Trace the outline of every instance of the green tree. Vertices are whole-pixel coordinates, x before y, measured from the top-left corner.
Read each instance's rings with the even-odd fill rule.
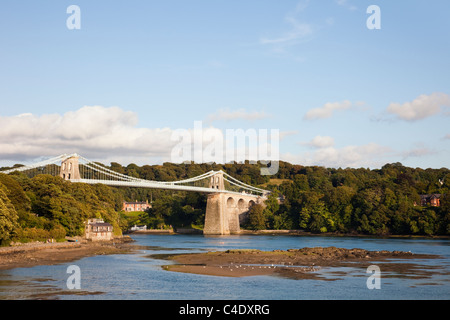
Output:
[[[8,198],[5,193],[6,187],[5,188],[1,182],[0,185],[0,245],[6,245],[14,235],[17,228],[17,222],[18,216],[16,211],[10,200]]]
[[[447,191],[447,193],[441,197],[441,205],[439,209],[439,218],[440,216],[438,223],[438,232],[439,234],[443,234],[450,235],[450,191]],[[450,176],[449,179],[450,181]]]
[[[275,218],[277,221],[277,227],[279,227],[281,222],[279,216],[277,216],[279,209],[278,197],[278,193],[276,192],[272,192],[265,201],[265,205],[266,205],[263,211],[264,216],[267,223],[266,222],[268,228],[272,229],[276,229],[275,226]]]
[[[251,207],[249,211],[248,228],[254,230],[262,230],[266,228],[266,220],[264,214],[264,206],[260,204],[256,204]]]

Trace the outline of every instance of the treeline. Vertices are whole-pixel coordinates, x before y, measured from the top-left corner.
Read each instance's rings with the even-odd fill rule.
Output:
[[[285,179],[280,184],[269,186],[273,190],[284,196],[285,200],[280,206],[272,199],[267,209],[255,208],[252,213],[257,216],[250,221],[250,228],[299,229],[317,233],[330,232],[381,235],[450,235],[450,169],[412,169],[397,163],[386,165],[377,170],[361,169],[328,169],[321,167],[303,167],[286,165],[290,170],[279,171],[279,176]],[[440,194],[441,207],[421,206],[420,194]]]
[[[243,182],[274,191],[264,207],[254,206],[244,227],[252,229],[299,229],[319,233],[328,232],[382,235],[450,235],[450,170],[445,168],[439,169],[425,169],[405,167],[399,163],[385,165],[380,169],[333,169],[321,167],[307,167],[280,162],[277,174],[272,176],[261,176],[259,165],[246,163],[238,164],[171,164],[138,166],[134,164],[124,166],[112,162],[109,168],[121,173],[149,180],[172,181],[193,177],[212,170],[222,170]],[[100,185],[90,185],[67,182],[58,177],[43,175],[29,178],[22,173],[14,173],[9,175],[0,174],[0,244],[16,241],[44,240],[48,238],[61,238],[83,234],[85,221],[89,218],[98,217],[113,225],[115,232],[119,234],[133,224],[145,224],[151,228],[203,226],[206,206],[206,195],[188,192],[176,192],[138,188],[117,188]],[[120,210],[124,201],[152,201],[152,208],[131,218]],[[420,194],[441,194],[441,207],[420,206]],[[284,199],[280,204],[277,197]]]
[[[112,168],[122,173],[150,180],[179,180],[195,176],[211,170],[222,170],[243,182],[274,191],[264,208],[255,207],[252,211],[249,219],[244,227],[252,229],[299,229],[319,233],[329,232],[381,235],[450,235],[450,170],[446,168],[436,169],[426,169],[405,167],[400,163],[388,164],[379,169],[351,168],[337,169],[314,166],[305,167],[280,161],[277,175],[266,176],[260,175],[260,165],[246,163],[238,164],[182,164],[178,165],[167,163],[161,166],[137,166],[133,164],[125,167],[113,162]],[[195,197],[187,195],[158,197],[148,215],[141,215],[142,221],[152,227],[162,227],[168,223],[174,225],[202,224],[204,217],[206,198],[201,195]],[[441,207],[421,206],[420,194],[441,194]],[[278,204],[277,197],[283,198],[282,204]]]
[[[222,170],[243,182],[274,191],[264,208],[255,207],[252,211],[245,227],[252,229],[301,229],[316,233],[331,232],[382,235],[396,234],[401,235],[450,235],[450,170],[446,168],[438,169],[425,169],[404,167],[401,163],[388,164],[379,169],[372,170],[363,168],[333,169],[315,166],[307,167],[280,161],[277,175],[266,176],[260,175],[260,166],[248,163],[236,164],[176,164],[166,163],[161,166],[137,166],[132,164],[125,167],[115,163],[110,164],[113,169],[122,173],[145,179],[170,181],[189,178],[213,170]],[[176,226],[193,224],[202,226],[207,198],[203,195],[160,193],[155,199],[152,210],[140,216],[140,222],[154,228],[163,227],[168,224]],[[420,206],[420,194],[441,194],[441,207]],[[277,197],[283,197],[282,203],[278,204]]]

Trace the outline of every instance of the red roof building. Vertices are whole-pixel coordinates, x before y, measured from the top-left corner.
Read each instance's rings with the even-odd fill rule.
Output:
[[[135,201],[136,202],[123,202],[123,211],[131,212],[132,211],[144,211],[150,208],[151,208],[151,204],[148,203],[148,201],[142,202],[144,201],[139,202]]]

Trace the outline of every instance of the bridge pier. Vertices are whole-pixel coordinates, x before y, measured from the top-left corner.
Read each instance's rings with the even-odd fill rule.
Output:
[[[244,220],[244,216],[255,203],[263,203],[265,197],[256,197],[245,193],[241,194],[222,192],[218,193],[211,193],[208,195],[203,234],[208,235],[228,235],[231,233],[240,233],[240,222]],[[220,171],[211,177],[209,188],[225,191],[223,172]]]
[[[264,204],[265,197],[256,197],[246,194],[238,195],[240,194],[222,193],[214,193],[208,195],[203,234],[208,235],[227,235],[240,232],[240,223],[244,221],[245,217],[252,205],[259,203],[260,204]]]
[[[206,211],[205,218],[205,223],[203,231],[203,234],[208,235],[229,235],[230,231],[228,217],[226,209],[226,206],[224,206],[224,202],[225,194],[221,193],[213,193],[208,195]]]

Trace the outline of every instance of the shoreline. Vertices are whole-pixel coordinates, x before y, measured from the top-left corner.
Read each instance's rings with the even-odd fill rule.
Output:
[[[129,253],[133,250],[129,243],[135,242],[130,237],[126,236],[108,241],[88,242],[89,241],[71,242],[45,243],[32,243],[0,248],[0,270],[7,270],[17,268],[22,268],[33,267],[39,265],[53,265],[72,261],[91,256],[109,254],[122,254]]]
[[[380,239],[384,238],[386,239],[390,238],[395,239],[395,238],[404,239],[431,239],[435,240],[437,239],[450,240],[450,236],[444,235],[435,235],[431,236],[423,235],[371,235],[352,233],[334,233],[330,232],[324,233],[314,233],[296,229],[290,230],[289,229],[275,230],[266,229],[262,230],[250,230],[242,229],[238,232],[233,232],[229,235],[281,235],[304,236],[313,236],[336,237],[350,237],[371,238]],[[127,232],[126,235],[135,234],[160,234],[164,235],[171,234],[169,235],[184,234],[203,235],[203,230],[190,228],[180,228],[175,230],[171,229],[152,229]],[[208,236],[218,236],[216,235],[205,235]]]
[[[351,237],[370,238],[374,238],[378,239],[383,238],[398,238],[425,239],[441,239],[450,240],[450,236],[444,235],[435,235],[431,236],[423,235],[371,235],[352,233],[334,233],[330,232],[324,233],[314,233],[301,230],[270,230],[267,229],[263,230],[241,230],[240,232],[232,233],[232,235],[287,235],[310,236],[338,237]]]

